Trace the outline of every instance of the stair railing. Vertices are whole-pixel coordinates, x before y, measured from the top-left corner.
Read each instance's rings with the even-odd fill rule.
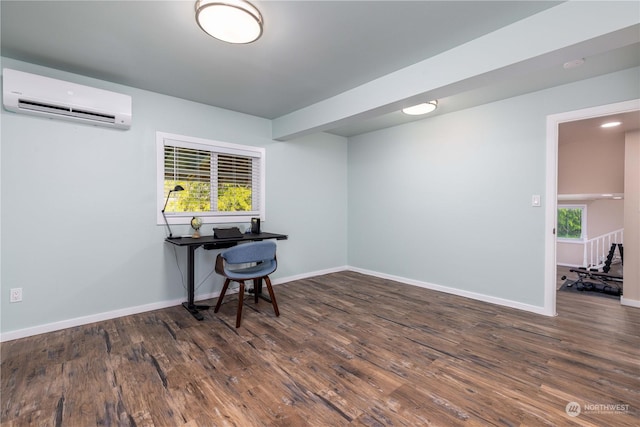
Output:
[[[624,228],[592,238],[586,241],[584,245],[583,260],[583,266],[587,268],[599,269],[603,266],[610,248],[612,244],[622,244],[623,240]]]

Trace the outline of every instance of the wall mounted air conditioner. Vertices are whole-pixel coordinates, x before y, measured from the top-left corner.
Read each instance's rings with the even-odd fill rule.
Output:
[[[55,79],[4,68],[3,73],[3,104],[6,110],[20,113],[64,120],[78,121],[88,124],[124,129],[129,129],[131,125],[132,113],[132,105],[130,96]]]

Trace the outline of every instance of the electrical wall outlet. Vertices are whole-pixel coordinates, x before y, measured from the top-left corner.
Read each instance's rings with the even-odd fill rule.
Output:
[[[22,301],[22,288],[13,288],[11,289],[10,290],[10,301],[11,303],[20,302]]]

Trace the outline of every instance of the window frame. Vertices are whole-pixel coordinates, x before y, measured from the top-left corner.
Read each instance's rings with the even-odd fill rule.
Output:
[[[587,204],[557,204],[556,221],[557,239],[559,242],[570,243],[582,243],[586,242],[588,238],[587,231]],[[563,237],[559,237],[558,212],[559,209],[568,209],[581,209],[581,236],[578,238]]]
[[[164,147],[168,145],[209,151],[221,154],[227,154],[253,157],[258,159],[260,166],[258,176],[259,182],[257,186],[259,193],[257,197],[259,206],[258,210],[240,214],[236,212],[220,212],[212,211],[195,213],[205,224],[226,223],[249,223],[252,217],[260,217],[261,221],[265,221],[266,181],[266,148],[231,143],[194,137],[163,132],[156,132],[156,159],[157,165],[156,188],[156,199],[157,225],[164,225],[165,221],[162,212],[167,196],[164,189],[165,172],[164,167]],[[193,212],[181,214],[171,212],[166,217],[168,224],[190,224]]]

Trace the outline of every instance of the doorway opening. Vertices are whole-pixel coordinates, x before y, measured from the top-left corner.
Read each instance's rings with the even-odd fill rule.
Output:
[[[561,124],[600,117],[633,112],[640,112],[640,99],[634,100],[552,115],[547,117],[547,142],[546,147],[547,151],[546,162],[545,233],[545,279],[544,302],[544,314],[552,316],[556,315],[557,263],[557,237],[556,233],[558,200],[558,167],[559,129]]]

